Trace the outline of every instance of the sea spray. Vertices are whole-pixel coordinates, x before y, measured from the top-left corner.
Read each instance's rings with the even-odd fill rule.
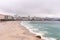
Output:
[[[55,38],[47,37],[42,36],[44,35],[49,32],[46,31],[43,31],[35,32],[32,30],[39,30],[37,29],[33,29],[31,25],[27,24],[28,23],[31,21],[25,22],[27,21],[22,21],[21,24],[22,25],[27,28],[30,32],[34,34],[39,35],[43,38],[41,39],[48,40],[57,40]]]

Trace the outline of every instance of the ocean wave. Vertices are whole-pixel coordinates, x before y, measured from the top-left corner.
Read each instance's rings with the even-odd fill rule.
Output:
[[[27,21],[22,21],[21,24],[22,25],[27,28],[30,32],[34,34],[39,35],[43,38],[41,39],[48,40],[57,40],[57,38],[46,37],[42,36],[49,33],[46,31],[44,31],[34,32],[39,29],[33,29],[33,26],[32,26],[28,24],[30,21],[26,22]]]

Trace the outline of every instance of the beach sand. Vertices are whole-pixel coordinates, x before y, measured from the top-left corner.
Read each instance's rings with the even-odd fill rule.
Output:
[[[20,21],[8,21],[4,22],[0,22],[0,40],[42,40],[36,37],[35,38],[35,34],[30,33],[27,29],[20,24]]]

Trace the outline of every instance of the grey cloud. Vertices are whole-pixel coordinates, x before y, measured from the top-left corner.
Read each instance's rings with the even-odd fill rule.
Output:
[[[60,0],[1,0],[3,1],[0,0],[0,9],[4,10],[5,12],[17,14],[22,15],[31,15],[36,16],[46,14],[46,16],[49,15],[53,15],[54,17],[56,13],[58,15],[60,12]]]

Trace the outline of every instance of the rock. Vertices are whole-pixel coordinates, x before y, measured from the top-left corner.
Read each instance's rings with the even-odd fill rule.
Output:
[[[41,39],[41,36],[37,35],[36,37]]]

